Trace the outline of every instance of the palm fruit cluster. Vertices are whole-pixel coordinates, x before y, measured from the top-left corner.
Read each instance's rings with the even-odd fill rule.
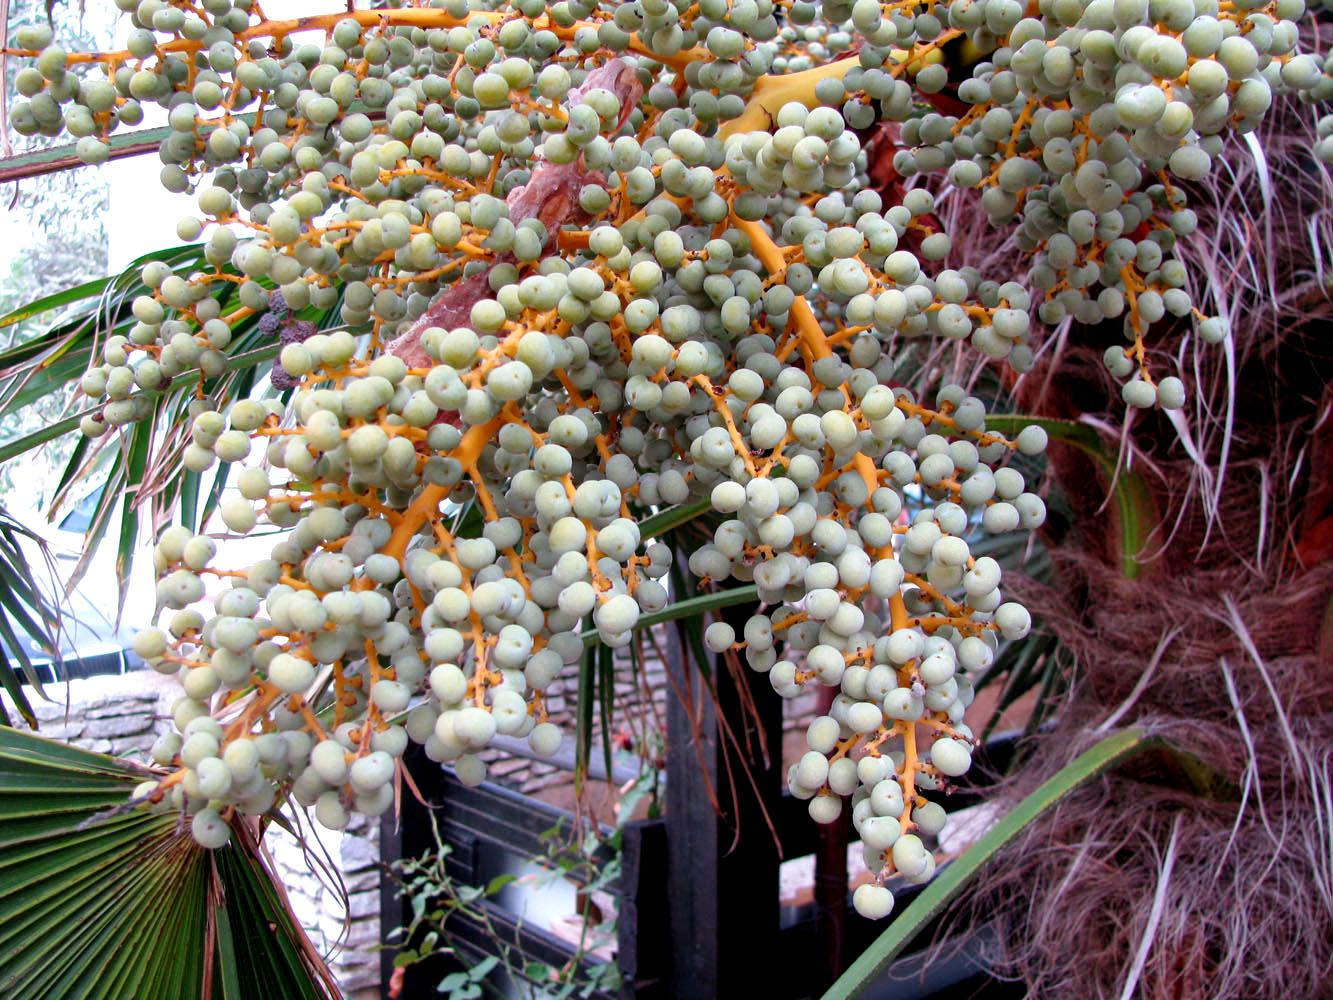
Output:
[[[1032,426],[1012,440],[987,429],[985,402],[952,384],[921,397],[896,382],[903,342],[944,337],[1025,372],[1034,364],[1033,324],[1122,318],[1127,346],[1107,353],[1131,406],[1182,404],[1181,379],[1153,376],[1145,344],[1155,322],[1198,312],[1175,241],[1195,227],[1184,189],[1223,154],[1227,134],[1254,129],[1276,93],[1317,102],[1333,93],[1322,59],[1297,52],[1301,0],[1218,4],[1217,0],[955,0],[951,3],[692,0],[450,0],[269,21],[251,0],[119,0],[134,26],[124,52],[67,54],[41,26],[18,31],[16,130],[73,136],[86,163],[105,161],[118,130],[160,105],[171,127],[160,148],[162,185],[197,200],[177,234],[204,244],[205,269],[147,265],[131,333],[109,339],[82,388],[100,407],[82,426],[94,438],[142,419],[165,384],[224,371],[235,328],[257,316],[277,355],[267,398],[199,398],[179,460],[196,473],[231,462],[238,493],[220,511],[235,536],[284,529],[267,559],[236,567],[212,538],[169,527],[155,544],[162,622],[136,639],[137,652],[185,687],[153,756],[169,773],[143,796],[188,815],[201,844],[225,843],[231,821],[295,800],[331,828],[392,806],[398,761],[411,740],[474,783],[487,771],[478,753],[504,734],[549,755],[561,744],[542,692],[592,642],[624,646],[642,620],[673,601],[671,574],[755,583],[761,607],[743,626],[709,625],[707,646],[743,658],[786,698],[813,684],[838,690],[788,781],[818,821],[836,818],[846,797],[872,869],[922,882],[935,867],[926,843],[946,817],[920,794],[967,772],[975,739],[962,719],[974,674],[1031,627],[1028,611],[1003,597],[999,564],[970,550],[976,538],[1040,527],[1046,508],[1009,460],[1043,451],[1046,434]],[[999,284],[947,263],[950,238],[926,224],[936,200],[925,183],[889,205],[869,182],[864,137],[878,120],[903,122],[896,170],[976,190],[993,223],[1018,227],[1014,280]],[[706,500],[712,513],[710,541],[681,555],[640,530],[650,513]],[[892,893],[877,883],[854,894],[861,913],[887,915]],[[1203,319],[1202,340],[1225,338],[1222,321]],[[207,580],[224,588],[201,605]]]

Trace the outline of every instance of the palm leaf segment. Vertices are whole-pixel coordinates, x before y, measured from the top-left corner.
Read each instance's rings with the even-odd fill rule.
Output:
[[[124,807],[135,786],[152,775],[128,763],[0,726],[0,996],[40,1000],[126,1000],[130,998],[335,1000],[339,995],[327,969],[294,920],[263,861],[251,827],[236,827],[229,845],[213,852],[199,847],[174,813]]]

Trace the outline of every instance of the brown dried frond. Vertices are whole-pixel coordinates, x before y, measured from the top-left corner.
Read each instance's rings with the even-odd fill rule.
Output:
[[[1076,792],[1039,821],[988,870],[981,906],[1002,919],[1007,947],[1003,967],[1039,996],[1194,998],[1333,996],[1333,670],[1320,652],[1320,625],[1333,590],[1333,564],[1297,574],[1270,588],[1235,563],[1179,567],[1184,571],[1130,583],[1096,558],[1057,549],[1062,579],[1080,581],[1075,590],[1025,586],[1024,601],[1047,607],[1044,623],[1077,655],[1082,669],[1079,688],[1054,729],[1038,737],[1034,756],[1003,793],[1017,800],[1113,727],[1131,725],[1153,731],[1188,756],[1184,765],[1166,753],[1142,759]]]

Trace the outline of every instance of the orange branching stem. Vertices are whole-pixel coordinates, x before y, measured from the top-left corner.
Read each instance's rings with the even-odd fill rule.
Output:
[[[915,723],[897,723],[896,728],[903,736],[904,760],[900,776],[904,805],[904,809],[900,819],[901,829],[905,834],[915,827],[911,819],[911,810],[916,797],[915,776],[918,765],[918,752]],[[891,626],[894,631],[908,627],[909,620],[905,603],[902,595],[899,591],[888,598]],[[905,667],[899,671],[899,684],[910,685],[910,667]]]
[[[790,355],[791,345],[799,343],[803,355],[812,361],[831,356],[833,352],[805,296],[797,295],[790,311],[791,320],[797,325],[797,340],[788,342],[785,353],[781,346],[776,353],[781,360]],[[770,272],[780,271],[786,266],[781,250],[769,234],[759,223],[741,219],[733,215],[731,220],[751,241],[752,250]],[[865,483],[869,495],[878,487],[878,477],[874,461],[862,452],[852,460],[857,472]]]
[[[796,324],[797,335],[786,344],[786,357],[792,348],[799,346],[805,356],[812,361],[832,355],[832,348],[804,296],[797,296],[790,310],[791,321]],[[903,737],[904,761],[900,775],[904,801],[904,810],[900,820],[903,833],[912,830],[911,810],[916,798],[915,777],[919,764],[916,728],[913,723],[897,723],[894,728]],[[733,224],[746,233],[755,254],[770,272],[785,268],[785,261],[781,250],[766,230],[757,223],[733,217]],[[894,593],[888,600],[892,629],[908,628],[910,621],[902,593]],[[862,453],[854,459],[855,468],[865,481],[870,493],[878,486],[878,473],[872,458]],[[910,667],[900,670],[900,683],[910,687]]]
[[[1140,313],[1138,301],[1139,294],[1148,289],[1139,277],[1133,264],[1129,263],[1122,268],[1120,275],[1124,283],[1129,304],[1130,320],[1134,334],[1134,343],[1129,352],[1137,363],[1144,381],[1155,387],[1147,362],[1146,351],[1143,338],[1144,324]]]
[[[420,528],[438,515],[440,503],[448,496],[449,488],[432,485],[424,487],[409,507],[400,514],[390,537],[382,551],[393,558],[401,560],[406,551],[407,544]],[[485,424],[473,426],[465,433],[454,455],[465,467],[474,467],[485,445],[493,438],[505,421],[502,414],[498,414]]]
[[[815,85],[825,79],[842,79],[852,68],[860,65],[859,57],[854,56],[795,73],[780,75],[766,75],[755,82],[754,90],[742,114],[722,125],[718,132],[719,138],[725,140],[732,135],[755,131],[767,130],[772,124],[782,106],[793,101],[809,105],[815,102]]]

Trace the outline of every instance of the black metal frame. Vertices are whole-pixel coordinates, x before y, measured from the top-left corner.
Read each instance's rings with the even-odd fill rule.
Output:
[[[720,1000],[752,995],[777,1000],[819,996],[837,972],[838,961],[823,962],[831,935],[837,936],[846,962],[863,951],[886,926],[859,918],[845,902],[822,914],[816,904],[782,921],[777,870],[781,860],[815,853],[821,847],[804,803],[783,794],[781,701],[766,683],[748,683],[749,712],[741,711],[742,693],[723,662],[713,662],[714,701],[675,631],[669,633],[666,667],[691,703],[669,699],[667,778],[670,800],[665,819],[628,822],[622,831],[617,960],[624,984],[618,996],[597,993],[591,1000]],[[540,835],[570,814],[491,783],[471,790],[414,746],[406,761],[429,808],[405,795],[400,821],[387,814],[380,833],[383,858],[419,857],[434,849],[431,812],[452,852],[447,863],[450,875],[468,884],[483,884],[495,872],[486,862],[496,849],[539,857],[545,850]],[[1018,996],[985,976],[986,955],[994,949],[994,932],[978,919],[979,928],[951,941],[945,958],[924,969],[919,953],[900,960],[889,972],[894,1000],[934,997],[943,987],[989,997]],[[529,958],[559,967],[573,957],[571,945],[541,929],[520,924],[513,915],[494,903],[479,902],[500,934]],[[459,967],[443,955],[409,969],[400,995],[406,998],[431,997],[441,977]],[[482,924],[460,917],[453,926],[468,958],[475,961],[493,952]],[[409,905],[386,879],[381,893],[381,926],[386,932],[409,922]],[[736,741],[747,747],[748,766],[718,729],[719,707]],[[393,971],[393,949],[385,949],[381,964],[386,989]],[[973,796],[964,791],[951,797],[952,808]],[[1012,753],[1012,740],[997,748],[1003,758]],[[930,942],[936,932],[928,927],[920,940]],[[911,890],[899,894],[899,907],[910,899]],[[756,753],[762,737],[768,753]]]
[[[451,849],[444,865],[450,877],[465,885],[485,885],[496,873],[497,857],[501,852],[540,857],[546,850],[541,834],[572,818],[568,813],[489,782],[475,789],[463,785],[451,771],[430,761],[418,747],[413,746],[405,759],[424,804],[413,795],[404,795],[400,817],[387,812],[381,823],[381,856],[385,859],[424,856],[436,850],[432,820],[438,826],[440,841]],[[479,899],[475,908],[483,910],[492,927],[527,959],[561,967],[574,955],[567,942],[541,928],[523,923],[519,917],[491,900]],[[494,952],[484,922],[462,911],[451,918],[450,929],[460,952],[474,962]],[[443,955],[417,964],[406,971],[402,997],[434,996],[433,985],[459,965]],[[399,895],[397,884],[387,876],[382,878],[380,907],[382,935],[411,921],[411,903]],[[395,948],[386,948],[381,955],[381,976],[386,988],[393,974]]]

